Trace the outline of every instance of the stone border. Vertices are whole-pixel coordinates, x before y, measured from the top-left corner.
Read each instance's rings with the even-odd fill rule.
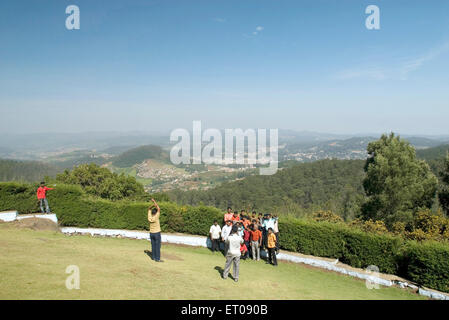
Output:
[[[48,219],[58,224],[58,220],[56,214],[35,214],[19,215],[17,211],[8,211],[6,212],[0,212],[0,220],[7,222],[8,222],[25,219],[30,218],[35,218]]]

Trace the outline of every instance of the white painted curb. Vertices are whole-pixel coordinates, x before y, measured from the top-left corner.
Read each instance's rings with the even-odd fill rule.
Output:
[[[17,211],[7,211],[5,212],[0,212],[0,220],[5,221],[3,222],[8,222],[25,219],[30,218],[37,218],[48,219],[58,224],[58,220],[56,214],[39,214],[23,215],[19,215]]]
[[[3,222],[8,222],[15,221],[18,214],[18,212],[16,211],[9,211],[5,212],[0,212],[0,220],[5,221]]]

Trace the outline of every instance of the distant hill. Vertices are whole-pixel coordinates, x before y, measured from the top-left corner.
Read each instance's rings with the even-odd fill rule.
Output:
[[[162,147],[153,145],[147,145],[131,149],[122,153],[113,159],[112,164],[113,165],[121,168],[130,167],[136,164],[142,163],[144,160],[151,159],[158,160],[164,162],[168,162],[169,156],[168,152],[162,149]]]
[[[440,145],[436,147],[429,148],[421,150],[417,150],[417,157],[424,160],[435,160],[442,159],[445,157],[447,152],[449,152],[449,144],[443,144],[445,145]]]
[[[49,176],[54,177],[60,170],[55,166],[36,161],[22,161],[14,160],[0,159],[0,181],[15,181],[38,182],[43,180],[45,176]]]
[[[89,151],[75,151],[68,153],[62,154],[52,158],[44,160],[46,161],[44,162],[57,167],[64,169],[70,169],[81,164],[96,163],[94,164],[101,165],[107,163],[107,159],[103,157],[95,155],[95,154]]]
[[[131,145],[133,146],[127,145],[125,146],[114,146],[106,148],[107,149],[100,150],[100,152],[112,155],[118,155],[124,152],[136,147],[136,145]]]
[[[364,177],[363,168],[365,161],[361,160],[323,160],[309,163],[303,163],[282,169],[272,176],[253,175],[239,181],[224,183],[217,187],[206,191],[176,191],[168,193],[172,199],[181,204],[197,204],[202,203],[224,209],[228,206],[232,206],[235,210],[244,208],[261,212],[307,212],[319,208],[324,208],[332,210],[346,218],[353,218],[359,207],[364,196],[362,181]]]
[[[417,157],[421,159],[426,161],[429,165],[433,173],[441,180],[442,177],[441,174],[444,168],[444,160],[447,152],[449,152],[449,144],[446,144],[435,147],[421,150],[417,150]]]
[[[3,147],[0,146],[0,156],[4,156],[3,157],[7,156],[14,151],[11,148]]]
[[[353,137],[345,139],[334,139],[322,141],[317,141],[295,142],[295,140],[287,141],[284,148],[280,149],[280,159],[285,160],[289,160],[293,159],[303,162],[309,162],[324,159],[329,159],[333,158],[338,159],[366,159],[367,155],[366,151],[367,147],[370,142],[378,140],[378,137],[367,136],[365,137]],[[434,147],[442,144],[441,141],[423,137],[411,137],[403,138],[408,141],[418,150]]]
[[[438,146],[442,144],[442,141],[432,139],[423,137],[401,137],[408,141],[416,148],[419,149],[428,148],[432,148]]]

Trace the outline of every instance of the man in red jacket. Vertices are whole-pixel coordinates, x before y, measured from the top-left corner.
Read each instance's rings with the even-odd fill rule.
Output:
[[[44,213],[50,213],[50,210],[48,202],[46,196],[46,191],[49,190],[53,190],[53,188],[46,187],[44,182],[41,182],[40,186],[37,190],[37,197],[39,201],[40,205],[41,212]],[[44,203],[45,205],[46,211],[44,211]]]

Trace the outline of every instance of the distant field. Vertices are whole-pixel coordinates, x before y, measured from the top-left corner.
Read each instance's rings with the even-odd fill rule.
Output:
[[[109,166],[111,167],[107,167],[113,172],[114,172],[118,174],[124,173],[126,175],[136,178],[137,181],[145,186],[147,185],[151,185],[153,179],[149,178],[143,178],[137,177],[137,173],[135,168],[131,167],[124,168],[120,168]]]
[[[0,299],[264,299],[424,299],[414,293],[396,288],[367,289],[364,281],[335,273],[291,263],[282,263],[276,268],[263,262],[245,261],[241,263],[240,281],[236,284],[232,279],[222,280],[219,272],[224,266],[224,257],[218,253],[213,254],[208,249],[162,244],[162,257],[165,263],[155,263],[144,251],[150,249],[149,241],[111,238],[94,238],[87,236],[69,236],[49,231],[34,231],[27,229],[17,229],[6,223],[0,223]],[[80,269],[80,290],[69,290],[65,288],[66,267],[70,265],[77,265]]]

